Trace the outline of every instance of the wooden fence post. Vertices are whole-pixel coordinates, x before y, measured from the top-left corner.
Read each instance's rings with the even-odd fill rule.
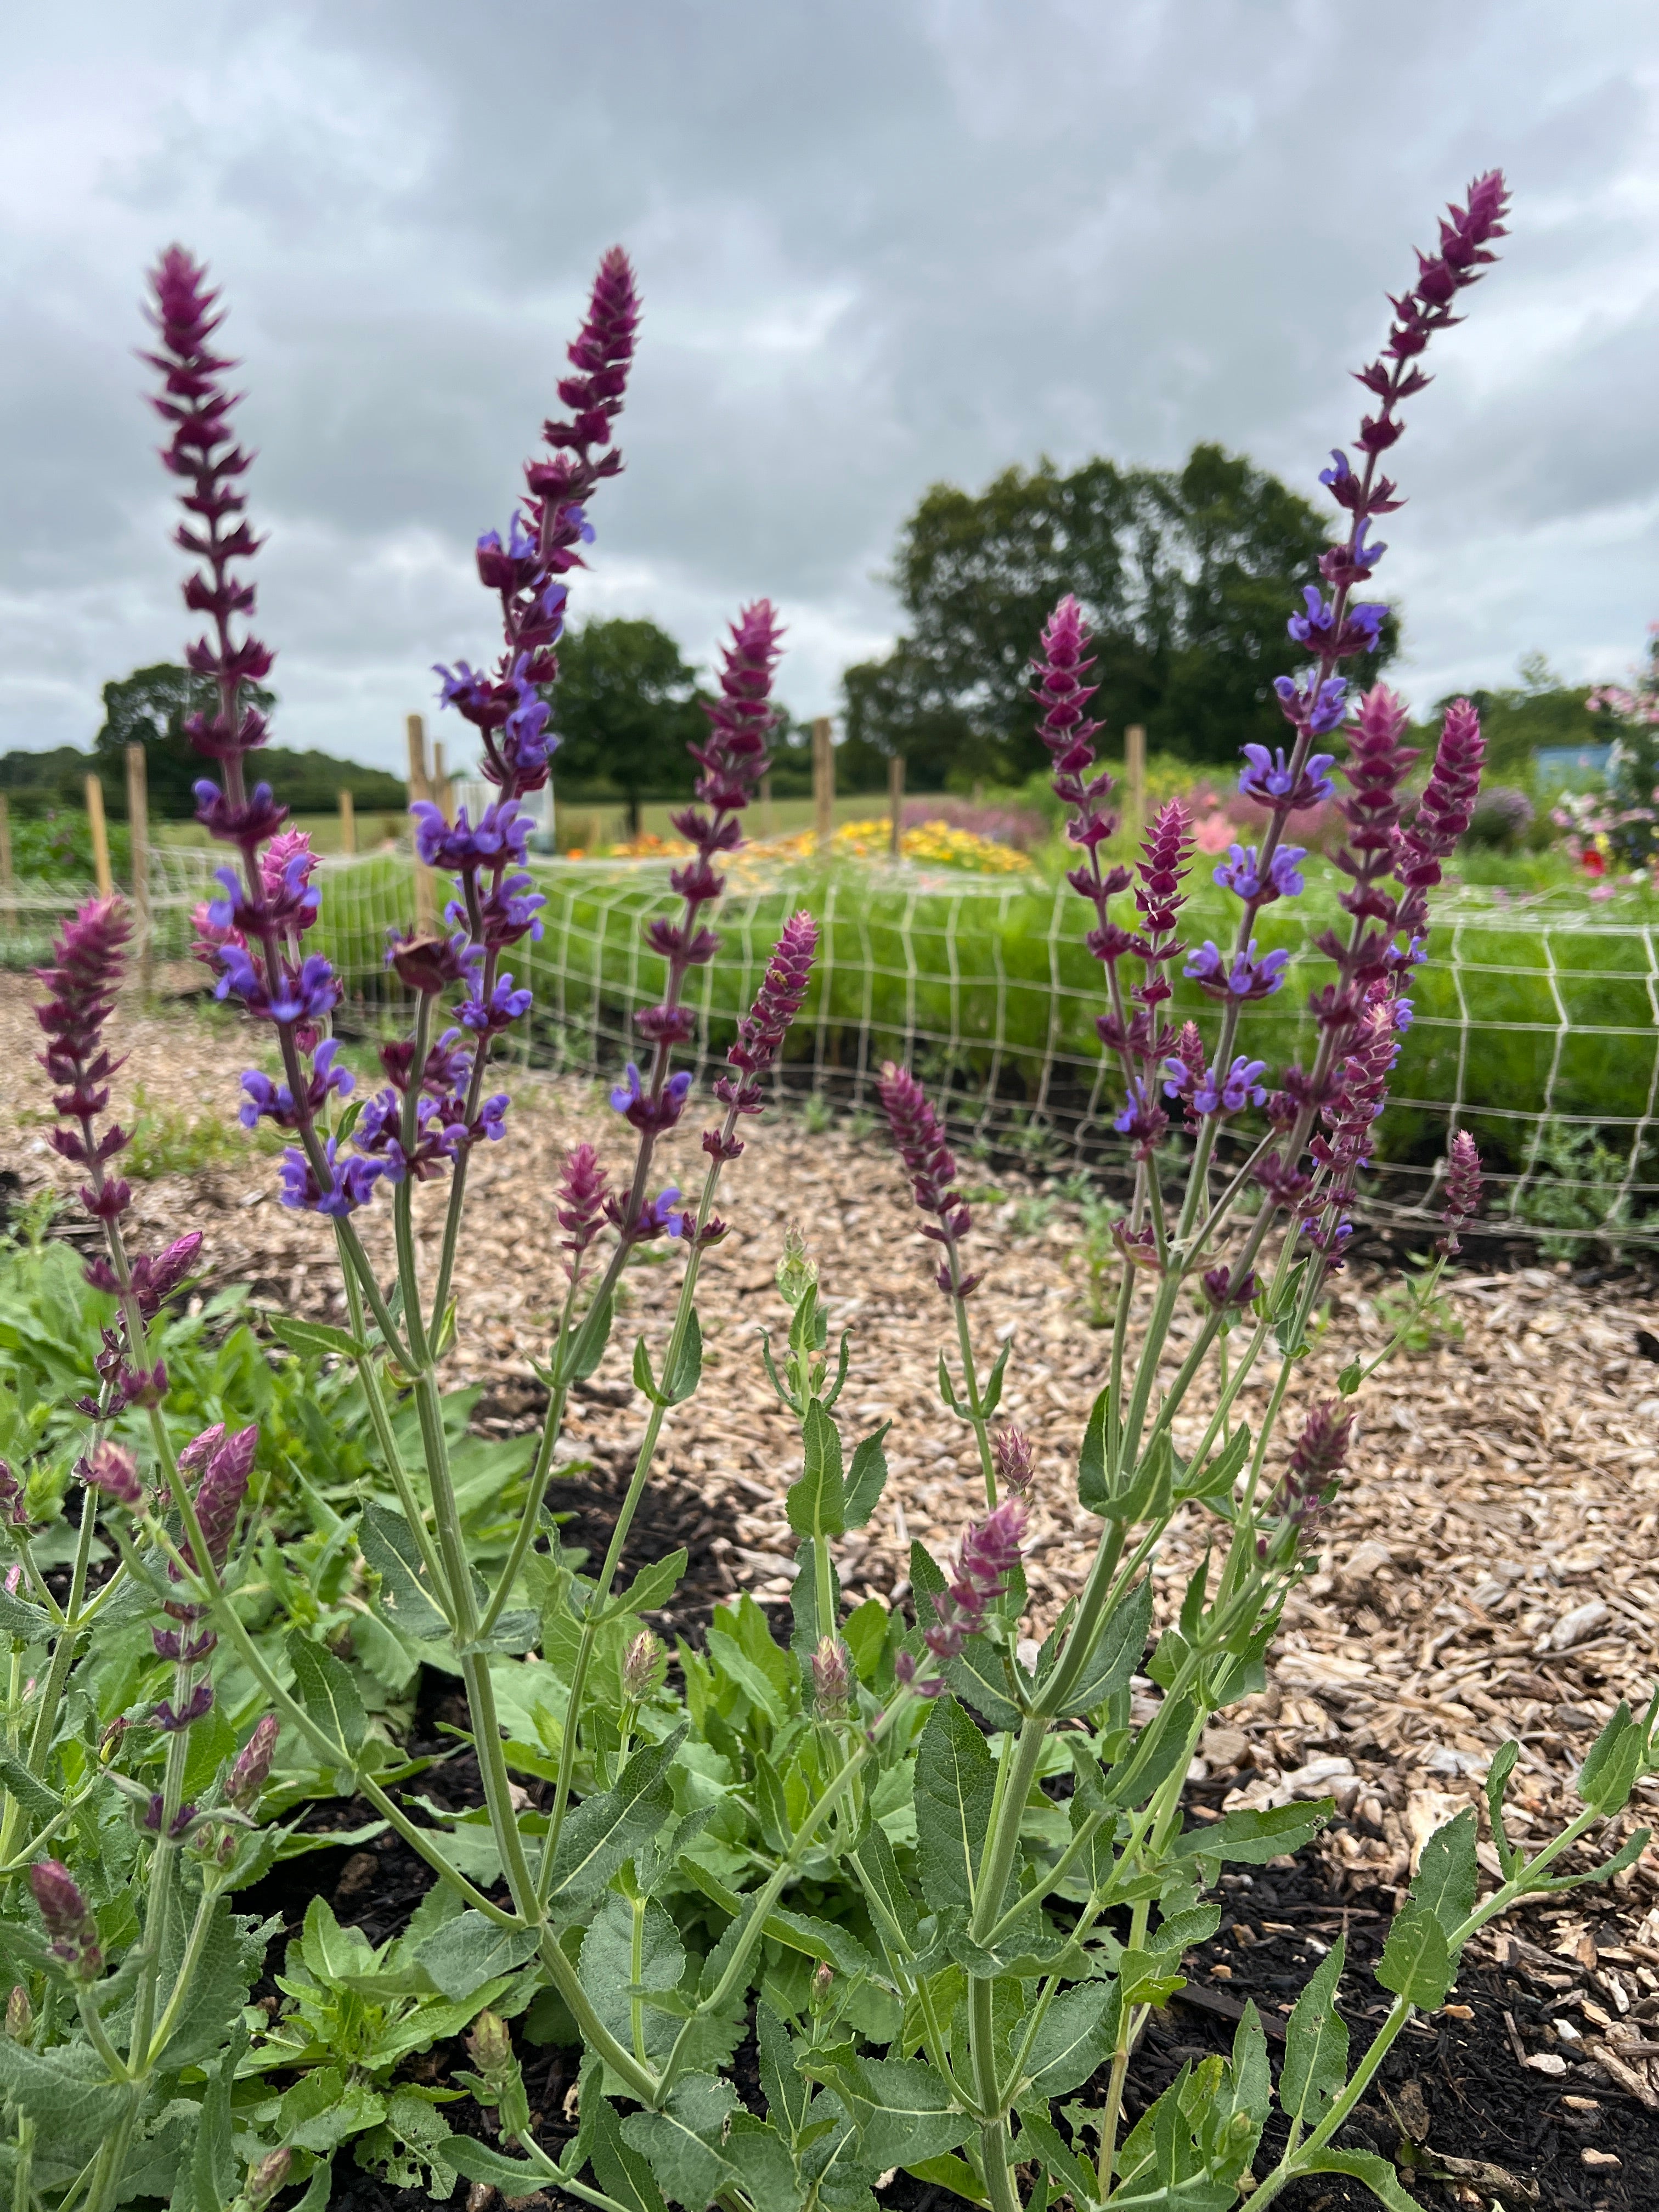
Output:
[[[0,914],[3,914],[9,921],[15,920],[15,883],[8,797],[3,792],[0,792]]]
[[[905,762],[902,755],[896,752],[890,757],[888,775],[890,823],[890,852],[894,860],[902,856],[902,821],[905,779]]]
[[[831,719],[819,716],[812,724],[812,753],[815,849],[821,857],[829,856],[835,825],[835,763]]]
[[[428,766],[423,717],[413,713],[405,718],[409,765],[408,786],[410,803],[431,800],[432,792]],[[435,927],[436,907],[432,872],[416,858],[414,871],[415,926],[417,935],[430,934]]]
[[[444,742],[434,738],[432,747],[433,765],[432,775],[432,792],[434,800],[447,822],[453,822],[454,812],[453,785],[447,769]]]
[[[355,856],[356,850],[356,836],[355,821],[355,807],[352,794],[349,789],[342,788],[337,795],[340,835],[340,850],[344,856]]]
[[[125,747],[126,791],[130,837],[130,866],[138,957],[138,979],[141,994],[148,994],[152,982],[152,957],[146,754],[141,743]]]
[[[1131,725],[1125,730],[1126,771],[1126,795],[1125,825],[1132,842],[1137,844],[1145,834],[1146,823],[1146,734],[1143,726]]]
[[[85,805],[90,829],[95,880],[100,897],[106,899],[112,896],[113,888],[101,784],[96,774],[88,774],[84,782]]]

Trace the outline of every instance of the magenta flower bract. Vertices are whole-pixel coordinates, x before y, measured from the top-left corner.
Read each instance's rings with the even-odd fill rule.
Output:
[[[754,1078],[773,1066],[787,1031],[805,1002],[817,944],[817,927],[812,915],[803,910],[792,916],[780,936],[750,1011],[739,1022],[737,1038],[726,1054],[728,1065],[739,1072],[738,1078],[721,1076],[714,1085],[716,1097],[742,1115],[759,1112],[763,1093]],[[720,1133],[709,1131],[704,1140],[705,1149],[713,1150]],[[735,1156],[728,1144],[722,1156]]]
[[[970,1227],[970,1214],[955,1186],[958,1168],[936,1113],[914,1076],[890,1061],[882,1068],[878,1088],[892,1139],[911,1177],[915,1201],[918,1208],[936,1217],[937,1225],[924,1224],[921,1236],[945,1247],[945,1257],[935,1277],[939,1286],[948,1297],[967,1297],[981,1278],[961,1273],[959,1243]]]
[[[1449,1256],[1461,1250],[1460,1233],[1466,1221],[1479,1211],[1481,1192],[1481,1162],[1474,1139],[1468,1131],[1459,1130],[1453,1135],[1449,1150],[1442,1220],[1446,1233],[1440,1241],[1440,1249]]]

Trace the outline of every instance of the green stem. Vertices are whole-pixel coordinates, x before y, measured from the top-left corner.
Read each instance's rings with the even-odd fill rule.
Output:
[[[204,1889],[200,1898],[175,1986],[149,2039],[149,2048],[139,2061],[143,2075],[147,2076],[163,2057],[185,2004],[211,1927],[218,1893]]]
[[[373,1354],[355,1362],[376,1439],[440,1608],[453,1626],[453,1600],[428,1530],[426,1513],[416,1498],[392,1431]],[[362,1292],[355,1272],[341,1248],[341,1271],[346,1291],[351,1333],[357,1342],[364,1341]]]
[[[968,1320],[966,1299],[959,1295],[953,1299],[959,1352],[962,1359],[969,1418],[978,1447],[988,1511],[995,1511],[998,1503],[994,1461],[990,1443],[988,1420],[981,1404]],[[957,1271],[957,1255],[953,1245],[949,1249],[953,1276]]]

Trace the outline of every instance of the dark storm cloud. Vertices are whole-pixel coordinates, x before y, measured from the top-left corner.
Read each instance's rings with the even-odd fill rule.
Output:
[[[402,712],[428,697],[430,660],[489,648],[488,607],[469,574],[471,538],[505,517],[599,251],[620,238],[635,256],[648,306],[645,341],[624,422],[629,474],[603,493],[586,607],[653,613],[702,656],[744,598],[771,592],[792,624],[786,692],[799,711],[830,708],[842,664],[882,646],[897,617],[878,574],[901,518],[930,480],[981,481],[1009,461],[1093,452],[1164,462],[1214,436],[1305,483],[1357,412],[1346,370],[1369,352],[1439,202],[1494,159],[1511,167],[1521,199],[1512,246],[1413,411],[1389,583],[1403,600],[1414,693],[1501,678],[1534,646],[1570,673],[1616,672],[1640,643],[1659,548],[1659,437],[1649,395],[1659,301],[1656,33],[1635,6],[1404,5],[1388,21],[1325,3],[970,0],[613,0],[601,10],[533,0],[231,9],[94,3],[12,34],[0,257],[9,307],[0,400],[10,526],[0,545],[0,602],[11,643],[0,678],[0,748],[88,738],[101,680],[178,650],[183,630],[154,437],[136,400],[138,270],[174,234],[207,255],[228,289],[248,391],[264,600],[289,740],[394,760]]]

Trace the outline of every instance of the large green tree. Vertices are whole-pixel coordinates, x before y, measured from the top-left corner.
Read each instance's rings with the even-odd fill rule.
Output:
[[[1246,459],[1201,443],[1180,469],[1126,468],[1098,457],[1065,474],[1047,460],[1032,471],[1010,468],[977,495],[943,483],[927,493],[902,532],[894,572],[908,628],[888,658],[847,672],[848,771],[859,775],[867,756],[904,752],[916,785],[987,775],[1018,781],[1046,759],[1034,733],[1027,671],[1045,617],[1066,591],[1079,598],[1097,636],[1097,713],[1114,736],[1132,721],[1146,726],[1150,745],[1202,762],[1230,759],[1244,741],[1281,742],[1285,728],[1271,686],[1303,657],[1285,629],[1330,532],[1311,504]]]
[[[194,784],[200,777],[217,774],[216,766],[197,751],[184,731],[184,720],[190,712],[212,712],[216,696],[212,682],[175,665],[156,664],[102,687],[105,720],[94,741],[92,765],[101,778],[111,811],[125,812],[125,748],[137,743],[145,749],[148,808],[159,819],[188,819],[195,813]],[[349,790],[359,809],[401,810],[407,795],[403,781],[388,773],[321,753],[267,745],[251,757],[252,775],[270,782],[280,799],[295,814],[331,812],[342,789]],[[274,694],[254,685],[245,693],[266,713],[276,704]]]
[[[647,618],[599,617],[566,635],[559,646],[560,679],[550,694],[553,726],[561,741],[555,769],[561,783],[590,795],[615,794],[627,803],[630,829],[637,830],[643,799],[689,797],[696,769],[685,748],[708,726],[697,702],[696,671],[686,664],[674,639]]]

